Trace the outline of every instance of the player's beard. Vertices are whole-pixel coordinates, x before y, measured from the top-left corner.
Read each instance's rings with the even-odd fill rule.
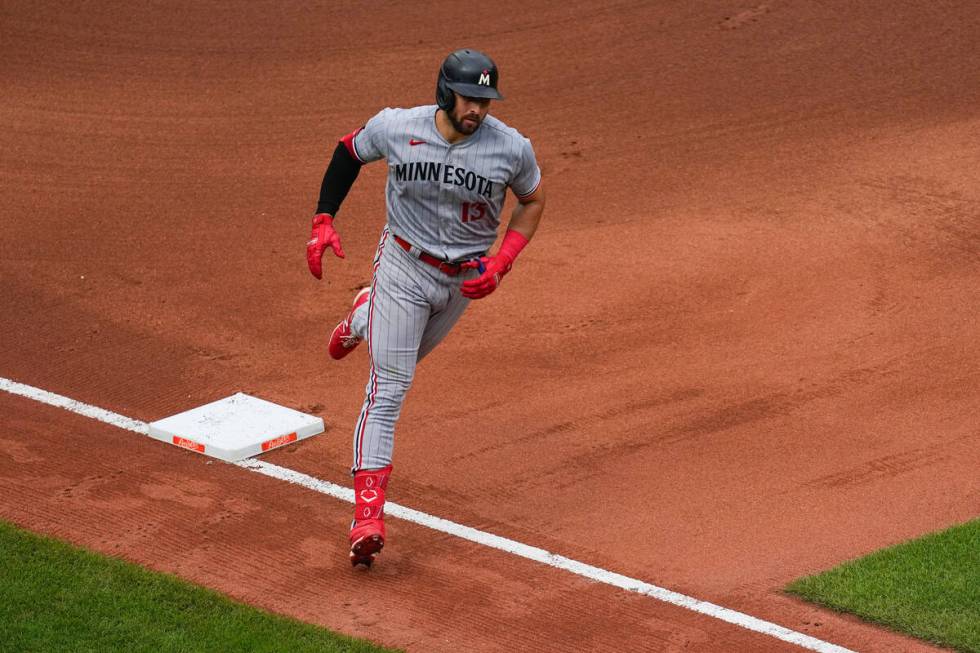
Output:
[[[477,114],[469,114],[463,118],[470,118],[476,123],[472,125],[463,124],[463,119],[456,120],[455,111],[451,111],[446,113],[455,131],[464,135],[470,135],[478,129],[482,123],[482,118]]]

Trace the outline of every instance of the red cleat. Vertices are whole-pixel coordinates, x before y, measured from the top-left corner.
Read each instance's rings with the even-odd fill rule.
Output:
[[[351,546],[350,559],[352,566],[362,565],[366,567],[370,567],[378,553],[383,549],[385,540],[385,529],[383,519],[354,522],[350,535]]]
[[[351,331],[351,323],[355,311],[370,298],[370,286],[359,291],[353,301],[351,309],[345,318],[334,329],[330,337],[328,348],[329,354],[333,359],[338,360],[346,356],[363,340]]]
[[[350,560],[353,567],[361,565],[369,568],[385,543],[384,505],[386,498],[386,490],[392,467],[389,464],[386,468],[356,471],[354,475],[355,509],[349,538],[351,545]]]

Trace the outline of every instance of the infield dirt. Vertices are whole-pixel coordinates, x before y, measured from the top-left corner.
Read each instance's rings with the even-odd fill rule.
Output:
[[[305,266],[305,242],[319,184],[334,143],[381,108],[432,102],[437,65],[451,49],[472,45],[495,56],[505,97],[491,111],[533,139],[549,200],[540,231],[498,293],[474,305],[442,346],[421,365],[399,424],[391,500],[719,604],[861,651],[929,651],[929,646],[807,605],[780,592],[792,579],[980,514],[980,341],[976,325],[980,303],[980,7],[974,2],[781,2],[501,4],[460,7],[446,2],[299,8],[266,1],[239,5],[6,2],[1,10],[0,299],[0,375],[148,421],[240,391],[325,417],[328,432],[265,459],[333,482],[349,483],[350,436],[368,373],[363,351],[335,363],[326,357],[326,337],[368,275],[383,216],[384,165],[366,166],[337,219],[348,259],[325,261],[325,282],[315,282]],[[345,552],[349,505],[17,397],[0,396],[0,518],[185,577],[256,605],[411,651],[504,650],[794,651],[785,643],[392,520],[389,545],[370,574],[351,574]]]

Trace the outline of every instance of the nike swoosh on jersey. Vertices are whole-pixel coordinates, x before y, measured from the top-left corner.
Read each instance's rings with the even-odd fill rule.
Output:
[[[423,140],[413,139],[409,139],[409,144],[410,146],[414,146],[427,143]]]

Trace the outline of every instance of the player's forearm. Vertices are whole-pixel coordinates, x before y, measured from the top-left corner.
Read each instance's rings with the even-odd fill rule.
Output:
[[[335,216],[358,175],[362,164],[353,157],[344,143],[339,142],[325,173],[321,186],[316,212],[318,214],[325,213]]]
[[[517,205],[513,211],[507,228],[513,230],[524,236],[527,240],[531,239],[536,231],[542,217],[544,209],[544,197],[543,196]]]

